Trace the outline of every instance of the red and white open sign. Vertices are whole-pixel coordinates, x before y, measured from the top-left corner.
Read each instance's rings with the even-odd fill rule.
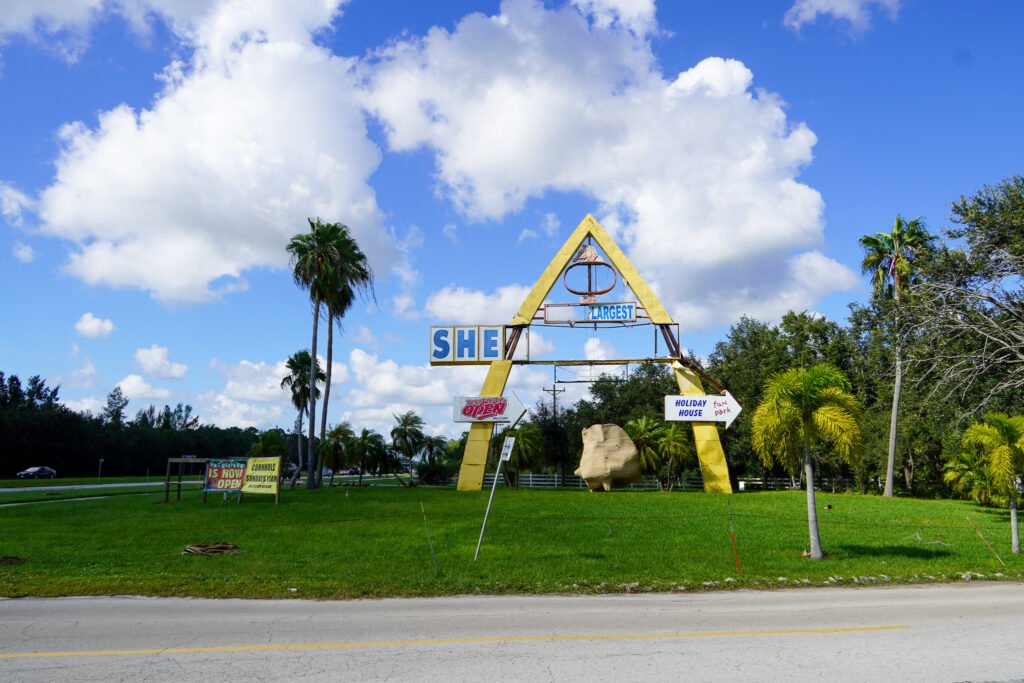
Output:
[[[509,397],[499,396],[495,397],[455,397],[453,405],[453,418],[455,422],[478,422],[511,423],[523,413],[524,408],[521,402],[513,396]]]

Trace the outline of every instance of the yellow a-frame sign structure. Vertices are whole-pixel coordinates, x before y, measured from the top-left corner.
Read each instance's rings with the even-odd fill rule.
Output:
[[[652,323],[666,328],[675,324],[653,291],[623,252],[598,222],[589,213],[561,247],[535,284],[512,320],[511,342],[503,359],[491,362],[480,395],[484,397],[496,397],[502,395],[512,367],[511,352],[520,333],[532,321],[554,285],[586,239],[591,238],[603,251],[646,311]],[[726,461],[715,423],[693,422],[693,428],[696,447],[706,492],[732,493]],[[474,491],[482,488],[488,450],[494,423],[473,423],[470,428],[458,480],[458,490]],[[696,371],[682,363],[677,341],[666,336],[672,358],[663,362],[671,362],[681,395],[704,395],[704,389]]]

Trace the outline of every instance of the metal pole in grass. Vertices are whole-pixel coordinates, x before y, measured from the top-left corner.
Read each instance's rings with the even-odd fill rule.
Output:
[[[501,468],[501,464],[509,459],[511,454],[511,450],[514,443],[514,437],[506,437],[503,446],[502,451],[494,477],[487,507],[474,557],[475,562],[478,558],[486,527],[487,522]],[[514,429],[515,427],[526,414],[525,408],[520,416],[513,422],[509,429]]]
[[[731,502],[728,505],[728,516],[729,526],[736,565],[737,573],[738,576],[742,576],[740,560],[738,552],[735,533],[733,527],[732,519]]]
[[[998,554],[994,547],[988,541],[974,522],[968,517],[967,520],[971,527],[975,530],[992,553],[1005,569],[1005,563]]]
[[[439,574],[439,568],[434,547],[430,533],[424,506],[423,502],[420,501],[421,512],[422,512],[424,523],[432,558],[435,569],[435,575]]]

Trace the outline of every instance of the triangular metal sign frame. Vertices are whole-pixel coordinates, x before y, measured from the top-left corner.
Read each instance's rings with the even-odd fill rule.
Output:
[[[554,256],[529,293],[513,319],[512,325],[529,325],[563,271],[571,262],[580,247],[588,237],[592,238],[603,251],[622,278],[624,283],[632,290],[638,301],[644,308],[654,324],[674,324],[656,295],[625,254],[592,215],[588,214],[581,222]]]
[[[530,324],[564,270],[571,262],[585,240],[590,237],[597,243],[655,325],[674,325],[673,321],[656,295],[636,268],[598,221],[588,214],[556,253],[528,294],[512,320],[512,326],[521,328]],[[732,493],[725,457],[715,423],[691,423],[706,492]],[[470,428],[458,481],[458,490],[481,490],[493,423],[473,423]],[[514,363],[509,359],[491,362],[480,396],[501,396]],[[704,391],[698,374],[675,359],[671,363],[681,395],[703,395]]]

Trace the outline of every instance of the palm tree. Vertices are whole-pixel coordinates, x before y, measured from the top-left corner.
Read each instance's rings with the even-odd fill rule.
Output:
[[[984,454],[978,447],[971,447],[962,450],[951,458],[943,467],[943,480],[955,494],[965,497],[969,497],[981,505],[988,506],[993,504],[995,495]]]
[[[301,442],[303,417],[310,414],[310,404],[321,391],[310,381],[311,371],[316,373],[316,384],[322,383],[326,378],[318,364],[311,364],[311,355],[309,351],[303,350],[292,355],[285,364],[289,374],[282,379],[280,386],[290,390],[293,406],[298,410],[297,429],[298,466],[290,482],[293,488],[302,469],[303,459]]]
[[[359,485],[362,486],[362,479],[367,467],[367,463],[376,464],[386,459],[388,447],[380,433],[363,428],[359,436],[353,438],[351,442],[352,457],[360,462]]]
[[[351,443],[355,436],[354,432],[347,421],[343,421],[328,431],[324,432],[321,441],[320,448],[321,462],[331,469],[331,473],[328,487],[333,486],[333,478],[339,469],[347,465],[352,449]]]
[[[506,470],[506,477],[510,471],[515,473],[514,482],[515,487],[518,488],[518,474],[523,471],[531,471],[543,463],[543,436],[539,426],[531,422],[525,422],[514,428],[506,429],[492,438],[492,444],[499,453],[506,437],[514,437],[514,441]]]
[[[861,434],[857,419],[860,411],[856,398],[852,395],[850,382],[838,368],[826,363],[815,365],[808,369],[796,368],[774,375],[766,383],[762,400],[752,417],[752,446],[767,467],[778,461],[792,473],[802,461],[805,476],[811,559],[823,559],[816,511],[812,453],[812,448],[822,440],[831,443],[841,457],[848,462],[858,454],[861,444]]]
[[[333,329],[336,322],[341,329],[341,321],[354,301],[356,291],[368,291],[373,295],[373,274],[366,257],[352,236],[348,227],[337,222],[333,227],[338,230],[333,243],[337,252],[337,260],[329,282],[322,290],[323,301],[326,305],[328,318],[327,355],[327,377],[324,390],[321,421],[321,434],[326,433],[326,428],[331,385],[333,358]]]
[[[448,472],[445,463],[449,456],[450,445],[457,442],[451,441],[443,436],[426,437],[423,445],[421,462],[416,469],[419,481],[428,484],[436,484],[443,483],[447,480]]]
[[[258,439],[251,447],[246,456],[251,458],[260,457],[266,457],[276,455],[280,456],[284,455],[285,449],[282,437],[282,432],[278,429],[266,430],[260,434]]]
[[[641,471],[647,475],[657,475],[664,463],[661,452],[657,449],[657,445],[663,434],[664,427],[655,420],[646,415],[629,421],[625,424],[624,429],[636,447],[640,461]],[[660,489],[661,483],[659,478],[658,483]]]
[[[667,460],[668,484],[668,491],[672,490],[675,478],[675,469],[677,458],[680,462],[688,453],[692,453],[691,447],[686,432],[674,423],[667,426],[663,431],[661,436],[657,441],[657,445],[662,461]]]
[[[317,358],[318,326],[321,313],[321,303],[330,298],[338,283],[337,272],[341,255],[339,249],[341,231],[337,224],[323,224],[319,218],[315,220],[309,219],[310,232],[294,235],[286,247],[291,257],[294,281],[301,287],[309,290],[313,305],[313,319],[310,370],[311,375],[315,372],[313,365]],[[317,487],[316,460],[314,449],[316,396],[311,396],[309,408],[307,488]]]
[[[442,462],[447,454],[450,440],[443,436],[435,436],[431,437],[425,437],[422,452],[422,461],[430,465],[435,465]]]
[[[977,447],[985,456],[992,485],[995,491],[1009,496],[1012,548],[1014,554],[1020,554],[1017,507],[1018,478],[1024,473],[1024,416],[1008,416],[1003,413],[991,413],[986,415],[984,423],[976,423],[965,430],[963,437],[963,445],[969,447]]]
[[[390,433],[393,446],[409,460],[420,451],[426,437],[423,432],[424,420],[413,411],[409,411],[405,413],[392,415],[396,423]]]
[[[862,236],[859,241],[865,252],[862,264],[862,272],[871,275],[876,294],[882,298],[893,298],[896,333],[895,358],[895,372],[884,496],[893,497],[895,457],[899,409],[902,386],[902,347],[899,328],[899,309],[901,297],[905,295],[906,289],[916,278],[915,259],[921,251],[929,248],[934,238],[924,227],[919,218],[908,222],[897,214],[891,233],[879,233]]]
[[[426,438],[422,430],[424,423],[421,417],[411,410],[400,415],[393,415],[396,422],[390,433],[393,447],[411,463],[412,458],[423,449]],[[396,477],[401,484],[405,486],[400,477]]]

